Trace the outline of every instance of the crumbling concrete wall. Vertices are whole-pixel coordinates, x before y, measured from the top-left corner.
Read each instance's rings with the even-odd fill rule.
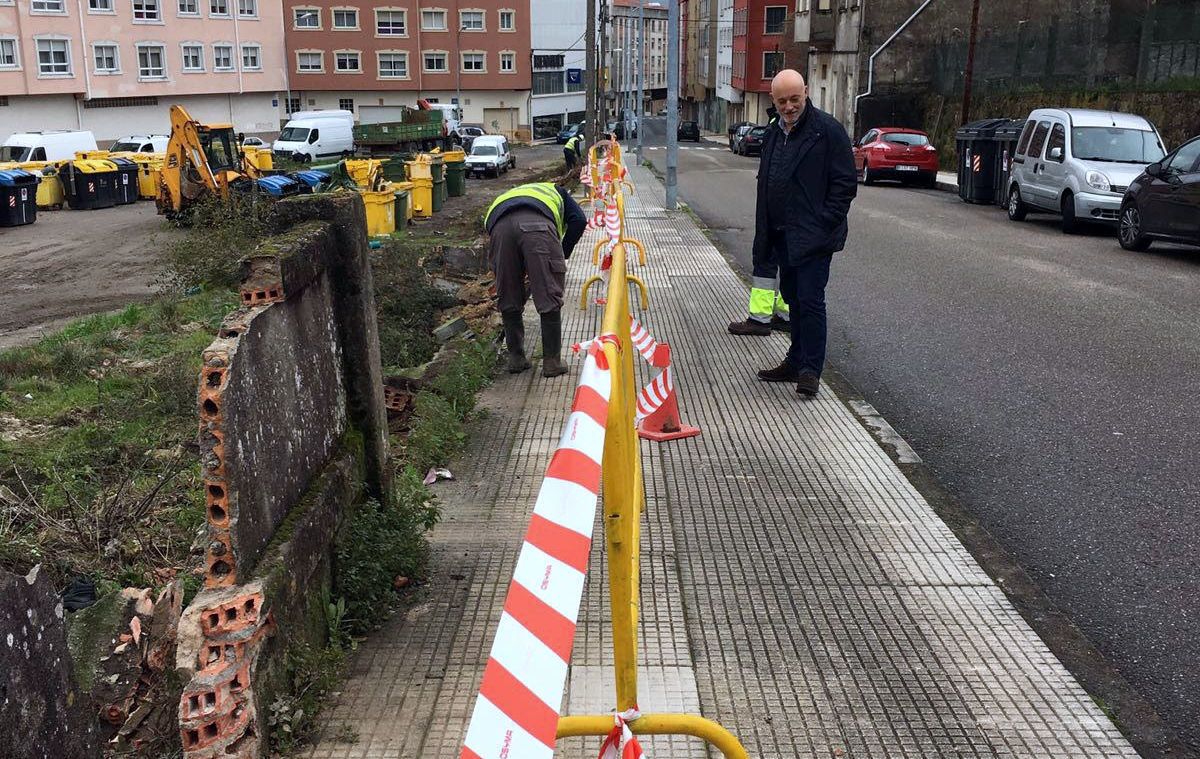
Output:
[[[11,759],[91,759],[99,755],[96,722],[88,710],[84,696],[74,682],[67,644],[63,605],[54,587],[36,566],[26,577],[0,571],[0,754]]]
[[[286,649],[295,644],[324,645],[320,591],[329,587],[334,534],[364,496],[389,501],[386,418],[364,210],[357,193],[289,199],[277,205],[276,234],[243,262],[242,308],[225,319],[217,338],[205,351],[199,386],[200,441],[208,511],[209,540],[205,588],[185,611],[180,622],[176,667],[187,681],[179,706],[180,735],[187,759],[244,758],[266,756],[266,704],[284,679]]]

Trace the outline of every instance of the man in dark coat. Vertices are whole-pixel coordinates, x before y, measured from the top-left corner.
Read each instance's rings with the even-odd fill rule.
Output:
[[[779,289],[791,312],[791,345],[780,367],[757,372],[762,381],[795,383],[798,394],[816,396],[825,359],[827,326],[824,294],[833,254],[843,249],[847,236],[847,213],[858,188],[850,138],[836,119],[811,105],[804,80],[798,72],[787,68],[773,78],[771,92],[780,119],[768,129],[763,145],[758,176],[754,261],[773,258],[780,267]]]

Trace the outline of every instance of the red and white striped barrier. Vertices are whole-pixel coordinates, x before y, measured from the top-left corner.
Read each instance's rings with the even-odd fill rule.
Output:
[[[645,759],[645,756],[636,738],[626,723],[635,719],[639,716],[635,710],[621,714],[614,715],[614,727],[607,737],[602,745],[599,759]]]
[[[556,730],[585,580],[600,479],[612,378],[601,348],[605,335],[590,344],[576,394],[558,447],[546,471],[518,559],[460,757],[464,759],[551,759],[554,752]]]

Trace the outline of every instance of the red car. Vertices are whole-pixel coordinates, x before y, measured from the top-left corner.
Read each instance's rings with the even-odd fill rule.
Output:
[[[918,130],[899,128],[876,128],[868,131],[854,147],[854,158],[859,178],[868,186],[881,179],[898,180],[906,184],[917,184],[931,189],[935,186],[939,165],[937,148],[930,144],[926,134]]]

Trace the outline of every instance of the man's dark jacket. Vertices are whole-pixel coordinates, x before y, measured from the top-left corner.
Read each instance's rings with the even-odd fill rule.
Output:
[[[763,144],[757,185],[756,228],[752,256],[756,262],[771,260],[774,254],[769,243],[772,226],[785,229],[787,260],[774,260],[777,265],[798,265],[809,259],[827,256],[843,249],[847,236],[847,213],[857,190],[857,176],[850,139],[838,121],[828,114],[815,108],[809,99],[806,105],[808,111],[802,123],[787,137],[788,141],[799,140],[792,158],[793,165],[785,172],[786,181],[782,187],[769,188],[770,167],[774,151],[783,142],[785,135],[777,123],[769,127]],[[784,218],[768,219],[768,192],[782,192],[787,200]]]

